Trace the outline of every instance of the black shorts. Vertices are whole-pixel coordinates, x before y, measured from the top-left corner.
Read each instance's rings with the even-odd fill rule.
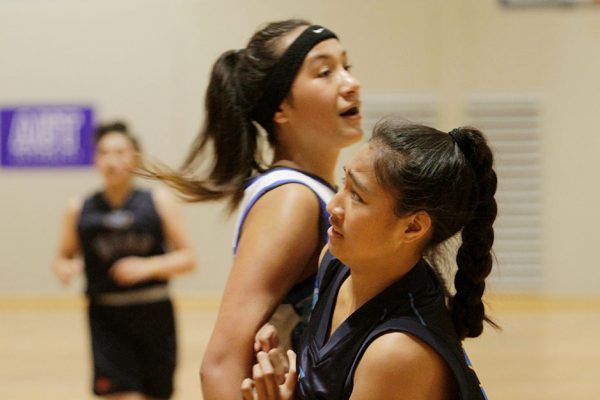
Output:
[[[116,393],[129,392],[139,392],[156,399],[169,399],[173,391],[173,378],[176,362],[176,337],[173,307],[170,299],[153,303],[122,306],[108,306],[91,303],[88,308],[94,368],[93,390],[96,395],[103,396]]]

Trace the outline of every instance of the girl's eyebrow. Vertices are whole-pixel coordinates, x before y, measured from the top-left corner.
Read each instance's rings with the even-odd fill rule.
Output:
[[[364,192],[369,193],[371,192],[361,180],[357,178],[357,177],[351,170],[344,167],[344,170],[348,175],[352,181],[353,185],[354,185],[360,190]]]
[[[334,59],[338,57],[330,53],[318,53],[309,57],[308,58],[308,62],[312,64],[313,63],[323,60],[326,61],[330,59]],[[348,55],[347,54],[346,50],[343,50],[340,56],[342,57],[346,57]]]

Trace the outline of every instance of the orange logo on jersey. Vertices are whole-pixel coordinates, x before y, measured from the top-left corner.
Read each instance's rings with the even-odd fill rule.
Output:
[[[105,377],[97,377],[95,381],[95,388],[96,392],[101,393],[105,393],[109,391],[112,385],[111,381],[109,378]]]

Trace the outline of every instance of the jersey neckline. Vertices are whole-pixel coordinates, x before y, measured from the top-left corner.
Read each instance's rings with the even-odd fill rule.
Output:
[[[401,278],[373,297],[351,314],[337,326],[336,330],[327,335],[331,327],[335,307],[341,286],[350,275],[350,269],[340,261],[336,259],[339,264],[329,288],[335,295],[328,296],[327,302],[323,307],[323,316],[327,316],[327,324],[320,324],[320,328],[315,338],[320,360],[324,357],[341,341],[348,335],[352,333],[354,325],[371,325],[393,309],[410,301],[408,295],[412,292],[418,291],[426,281],[428,273],[425,261],[421,260]]]
[[[296,168],[285,166],[274,165],[265,170],[261,175],[277,170],[289,170],[297,172],[316,180],[322,184],[326,186],[334,192],[337,192],[337,186],[333,186],[328,182],[326,180],[315,174]],[[257,177],[253,177],[253,179],[255,178]]]

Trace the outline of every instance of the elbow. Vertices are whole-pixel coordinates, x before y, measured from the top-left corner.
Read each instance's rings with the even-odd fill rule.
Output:
[[[202,386],[203,387],[207,386],[212,380],[211,371],[215,371],[210,367],[211,366],[204,361],[206,360],[203,360],[200,367],[199,374],[200,382]]]
[[[200,381],[203,387],[205,387],[213,382],[219,381],[224,374],[224,366],[222,362],[223,358],[213,352],[207,351],[202,360],[199,373],[200,377]]]
[[[217,333],[213,332],[213,336],[205,351],[200,368],[199,373],[202,390],[205,399],[237,399],[241,397],[240,386],[244,378],[249,376],[252,363],[252,346],[245,343],[240,343],[233,337],[225,332]]]
[[[193,272],[197,267],[197,258],[195,252],[189,248],[184,249],[180,249],[178,252],[178,274],[185,274]]]
[[[187,267],[186,272],[191,272],[195,271],[198,267],[198,260],[196,255],[194,251],[190,250],[188,252],[188,256],[189,260],[187,264]]]
[[[227,377],[222,368],[218,366],[209,364],[203,360],[203,361],[200,367],[199,376],[201,390],[204,398],[209,399],[221,399],[226,398],[224,391],[228,391]]]

